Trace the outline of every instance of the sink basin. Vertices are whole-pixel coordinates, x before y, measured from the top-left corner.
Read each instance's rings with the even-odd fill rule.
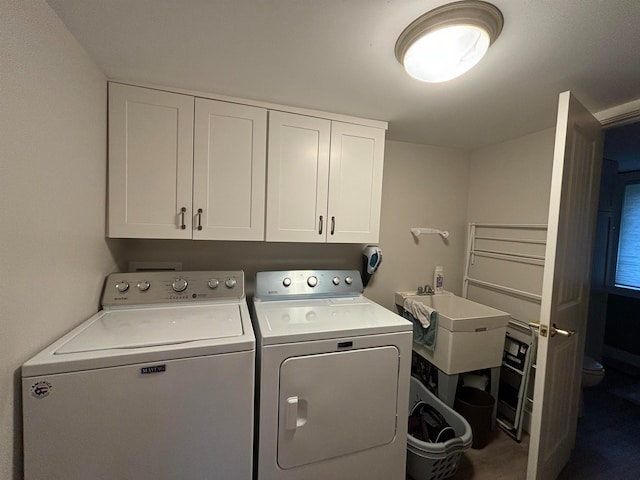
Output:
[[[396,304],[402,308],[405,299],[412,299],[420,302],[438,311],[439,315],[439,325],[451,331],[474,331],[481,327],[492,328],[501,326],[506,328],[509,318],[509,314],[490,307],[455,295],[451,292],[445,292],[439,294],[429,295],[418,295],[414,292],[396,292],[395,297]]]
[[[510,315],[494,308],[445,292],[433,295],[418,295],[414,292],[395,292],[395,302],[401,312],[406,299],[416,300],[438,311],[438,328],[435,347],[433,353],[418,343],[414,342],[414,350],[448,375],[488,368],[492,368],[501,366],[507,325]]]

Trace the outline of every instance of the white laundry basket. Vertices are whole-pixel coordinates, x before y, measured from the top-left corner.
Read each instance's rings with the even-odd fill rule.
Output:
[[[411,376],[409,412],[417,402],[423,401],[437,409],[454,429],[456,436],[444,442],[436,443],[424,442],[410,435],[407,439],[407,473],[413,480],[439,480],[448,478],[456,474],[463,451],[468,450],[472,444],[472,431],[470,426],[464,418],[445,404],[428,390],[417,378]]]

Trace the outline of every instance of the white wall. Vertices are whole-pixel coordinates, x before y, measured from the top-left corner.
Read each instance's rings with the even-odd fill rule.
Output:
[[[513,140],[475,150],[471,154],[470,169],[469,198],[467,210],[467,221],[475,223],[514,224],[547,224],[553,155],[555,128],[551,128]],[[470,268],[469,277],[540,295],[542,287],[543,266],[526,263],[476,257],[475,262]],[[469,288],[468,298],[502,310],[523,321],[538,321],[540,304],[534,301],[525,300],[471,284]],[[485,241],[477,244],[477,248],[545,256],[544,245]],[[477,232],[481,236],[534,239],[545,240],[547,230],[506,230],[484,229]]]
[[[498,144],[478,149],[471,153],[470,162],[470,176],[467,218],[469,222],[516,223],[547,223],[555,129],[551,128],[536,133]]]
[[[2,139],[0,146],[0,261],[3,285],[0,291],[0,479],[22,478],[21,433],[21,395],[19,389],[20,365],[42,348],[97,310],[101,286],[105,275],[116,266],[104,239],[106,165],[106,80],[43,0],[5,0],[0,3],[0,129]]]
[[[434,267],[442,264],[445,274],[445,289],[461,294],[469,172],[468,155],[466,151],[390,141],[386,144],[383,189],[380,242],[383,254],[383,262],[366,290],[366,296],[395,311],[393,296],[394,291],[415,290],[418,285],[432,284]],[[430,227],[450,231],[450,236],[446,240],[437,235],[423,235],[415,239],[410,232],[410,227]]]

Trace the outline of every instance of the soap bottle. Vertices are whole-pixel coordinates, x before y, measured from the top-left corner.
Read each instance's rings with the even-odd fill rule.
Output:
[[[434,275],[433,286],[435,293],[442,293],[444,289],[444,271],[442,266],[436,266],[434,270]]]

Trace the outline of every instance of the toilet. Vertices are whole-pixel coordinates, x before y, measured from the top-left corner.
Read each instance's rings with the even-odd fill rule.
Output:
[[[605,370],[603,366],[598,362],[594,359],[590,357],[585,355],[583,360],[582,381],[582,387],[590,387],[598,385],[602,380],[605,374]]]
[[[580,393],[579,418],[584,416],[584,404],[582,388],[597,386],[603,379],[605,372],[604,366],[594,359],[585,355],[583,359],[582,382],[582,387]]]

